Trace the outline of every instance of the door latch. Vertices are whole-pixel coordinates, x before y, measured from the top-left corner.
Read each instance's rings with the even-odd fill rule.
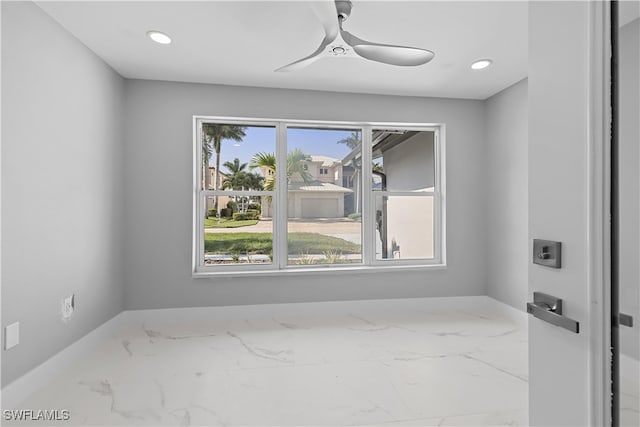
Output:
[[[533,263],[554,268],[561,268],[561,242],[551,241],[539,239],[533,239]]]
[[[633,317],[630,315],[623,313],[619,313],[618,316],[618,324],[623,326],[632,327],[633,327]]]
[[[564,316],[563,315],[563,310],[562,299],[539,292],[534,292],[534,302],[527,302],[527,312],[537,318],[575,333],[579,333],[579,322]]]

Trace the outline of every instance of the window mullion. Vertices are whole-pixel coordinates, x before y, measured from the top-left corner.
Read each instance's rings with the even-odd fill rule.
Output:
[[[194,222],[193,229],[194,235],[192,245],[193,262],[192,271],[194,271],[200,266],[204,265],[204,228],[203,191],[202,184],[203,180],[202,171],[203,167],[202,162],[202,120],[194,117],[193,125],[194,127],[194,160],[193,181],[194,191],[193,210]]]
[[[195,247],[194,251],[198,261],[198,265],[204,265],[204,217],[206,204],[204,201],[204,197],[201,192],[197,192],[197,198],[194,206],[196,218],[195,219],[196,238],[194,242]]]
[[[435,129],[434,134],[435,160],[436,174],[435,176],[437,209],[436,216],[436,249],[437,258],[442,264],[446,263],[446,218],[445,214],[446,210],[446,175],[445,171],[446,163],[446,149],[444,141],[444,134],[445,130],[444,125]]]
[[[288,260],[287,233],[288,206],[287,199],[287,192],[288,188],[287,181],[287,143],[286,139],[287,133],[287,127],[285,123],[280,122],[277,126],[276,149],[276,178],[275,211],[273,216],[274,226],[274,248],[273,253],[275,266],[276,265],[281,269],[286,268]]]
[[[362,238],[362,244],[361,246],[363,263],[366,265],[371,265],[375,258],[375,222],[373,205],[372,184],[372,170],[371,166],[372,162],[372,130],[371,126],[363,126],[362,131],[362,142],[361,148],[362,158],[361,172],[362,178],[360,183],[362,202]]]

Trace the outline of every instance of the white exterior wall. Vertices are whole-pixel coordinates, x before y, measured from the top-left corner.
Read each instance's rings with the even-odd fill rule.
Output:
[[[392,250],[392,243],[394,239],[400,247],[399,258],[432,258],[434,254],[434,225],[433,198],[403,198],[390,198],[387,203],[387,229],[388,257],[394,257]],[[387,176],[387,190],[408,191],[430,188],[434,186],[434,134],[430,132],[421,132],[383,154],[384,169]],[[381,204],[375,204],[381,208]]]

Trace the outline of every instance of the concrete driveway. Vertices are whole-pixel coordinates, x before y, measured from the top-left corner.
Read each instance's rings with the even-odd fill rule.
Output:
[[[361,223],[347,218],[307,218],[303,219],[288,219],[288,232],[302,232],[317,233],[337,237],[359,244],[361,243]],[[260,219],[257,224],[250,226],[235,228],[209,228],[205,229],[205,233],[244,233],[248,232],[253,233],[271,233],[273,230],[273,223],[271,219]]]

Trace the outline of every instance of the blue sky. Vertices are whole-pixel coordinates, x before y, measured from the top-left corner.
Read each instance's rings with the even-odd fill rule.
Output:
[[[288,152],[299,147],[306,155],[321,155],[341,159],[349,153],[350,149],[344,144],[337,144],[338,141],[351,135],[352,130],[303,129],[291,128],[287,132],[287,140]],[[248,127],[245,131],[246,135],[240,143],[228,140],[223,140],[221,146],[221,165],[227,161],[232,162],[235,157],[239,158],[242,163],[249,163],[254,154],[261,152],[275,152],[276,129],[269,127]],[[215,166],[215,153],[210,160],[210,164]],[[221,166],[221,171],[226,169]]]

